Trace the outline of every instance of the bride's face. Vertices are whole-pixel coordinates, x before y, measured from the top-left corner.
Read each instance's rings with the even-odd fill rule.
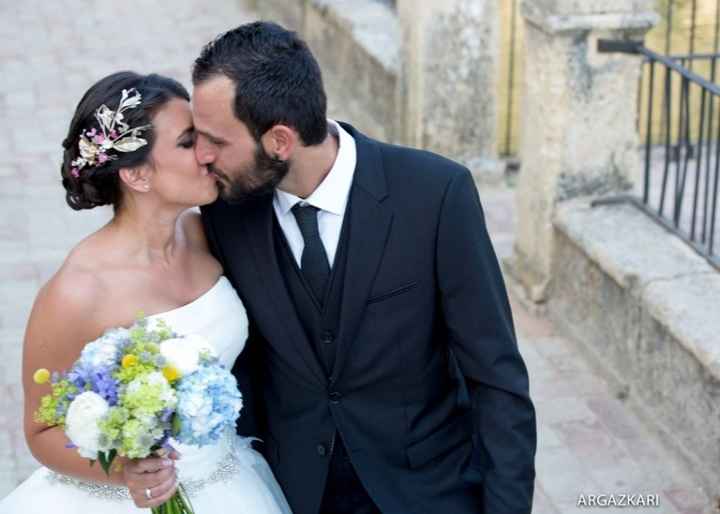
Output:
[[[218,189],[214,177],[208,173],[207,167],[197,162],[194,150],[195,137],[189,101],[175,98],[163,106],[153,117],[153,126],[155,134],[155,141],[151,155],[152,174],[150,180],[153,193],[166,203],[186,207],[212,203],[218,197]]]

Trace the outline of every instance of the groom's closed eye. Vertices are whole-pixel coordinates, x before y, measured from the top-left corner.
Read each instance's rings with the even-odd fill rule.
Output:
[[[197,131],[197,133],[207,139],[208,141],[209,142],[215,146],[220,147],[224,146],[228,143],[224,139],[214,136],[206,132],[201,131]]]
[[[218,147],[221,147],[226,145],[227,144],[224,140],[216,138],[210,137],[207,139],[211,142],[210,143]]]

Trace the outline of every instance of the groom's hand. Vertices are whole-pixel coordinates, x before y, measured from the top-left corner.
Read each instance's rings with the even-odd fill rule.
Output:
[[[171,452],[167,457],[157,457],[128,460],[123,468],[125,483],[135,504],[139,508],[155,508],[166,502],[175,494],[178,484],[174,461],[179,459],[179,455],[175,452]],[[146,496],[146,491],[150,491],[150,499]]]

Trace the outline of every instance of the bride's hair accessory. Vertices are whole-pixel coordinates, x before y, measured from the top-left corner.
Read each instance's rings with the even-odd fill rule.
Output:
[[[80,156],[71,162],[72,167],[71,172],[74,177],[79,177],[81,170],[87,166],[101,165],[110,160],[114,160],[118,158],[117,154],[111,152],[132,152],[148,144],[146,139],[139,137],[143,131],[152,126],[148,124],[132,128],[124,120],[124,112],[140,105],[142,97],[137,88],[122,89],[122,95],[117,110],[113,111],[104,104],[95,111],[95,115],[100,131],[96,128],[89,129],[81,133],[78,144]]]

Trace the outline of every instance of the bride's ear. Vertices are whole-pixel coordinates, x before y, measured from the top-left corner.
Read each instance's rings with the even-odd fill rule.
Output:
[[[121,168],[119,171],[120,180],[129,188],[135,191],[143,193],[150,191],[151,187],[151,171],[146,165],[134,168]]]

